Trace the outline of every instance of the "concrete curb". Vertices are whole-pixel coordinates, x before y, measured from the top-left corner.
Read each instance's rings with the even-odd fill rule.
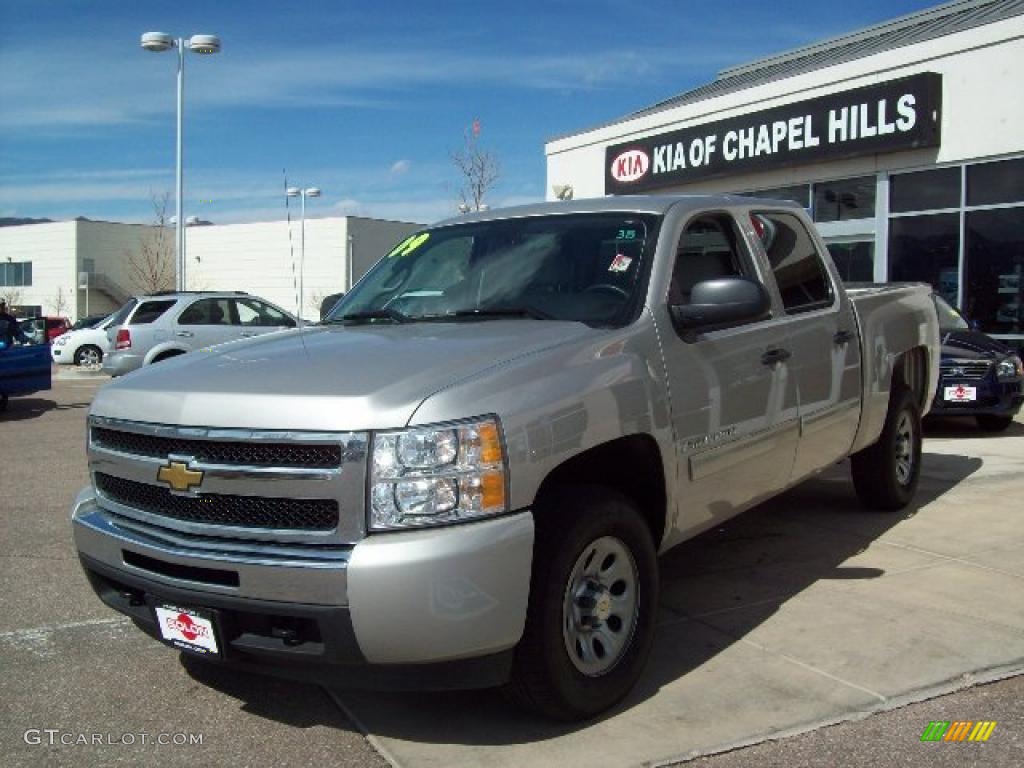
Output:
[[[841,716],[808,723],[701,750],[696,750],[644,764],[645,768],[666,768],[687,763],[700,758],[735,751],[771,741],[777,741],[818,730],[822,728],[849,722],[859,722],[877,714],[891,711],[942,696],[960,692],[978,685],[1001,681],[1024,673],[1024,658],[1016,662],[966,673],[933,685],[910,691],[888,699],[874,707],[853,711]]]

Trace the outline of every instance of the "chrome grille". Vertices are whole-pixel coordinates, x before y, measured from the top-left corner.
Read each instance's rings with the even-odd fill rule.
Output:
[[[93,427],[92,438],[94,445],[122,453],[161,458],[165,458],[171,454],[182,454],[191,456],[198,460],[212,463],[249,465],[253,466],[326,468],[339,467],[342,459],[341,444],[304,445],[300,444],[267,443],[203,440],[158,436]]]
[[[187,427],[124,421],[94,416],[89,419],[89,447],[90,471],[100,504],[110,512],[155,530],[175,531],[185,535],[303,545],[327,546],[353,544],[365,536],[365,496],[367,433],[324,433]],[[179,471],[187,482],[176,478]]]
[[[988,373],[991,367],[991,362],[987,361],[945,361],[940,364],[941,376],[945,379],[960,381],[970,381],[983,379]]]
[[[219,494],[175,495],[165,488],[124,479],[101,473],[95,473],[95,484],[98,491],[115,502],[153,514],[190,522],[256,528],[318,530],[331,530],[338,524],[338,505],[336,501],[325,499],[296,499],[238,496]]]

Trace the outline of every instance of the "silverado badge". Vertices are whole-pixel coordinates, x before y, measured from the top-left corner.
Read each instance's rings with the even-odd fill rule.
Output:
[[[181,492],[188,491],[191,487],[201,485],[204,476],[203,472],[188,469],[187,464],[182,462],[169,461],[168,464],[160,467],[157,476],[158,481],[167,483],[173,490]]]

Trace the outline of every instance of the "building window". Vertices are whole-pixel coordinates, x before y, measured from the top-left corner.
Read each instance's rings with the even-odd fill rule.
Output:
[[[895,213],[959,208],[961,197],[961,167],[953,167],[920,172],[897,174],[890,177],[890,212]]]
[[[14,262],[0,263],[0,286],[11,287],[26,287],[32,285],[32,262]]]
[[[792,201],[797,203],[806,209],[810,210],[810,186],[806,184],[800,185],[772,188],[738,193],[745,196],[763,199],[778,199]]]
[[[876,185],[876,176],[868,176],[817,183],[813,184],[814,196],[813,214],[815,222],[827,222],[869,218],[875,217]]]
[[[930,215],[897,217],[890,220],[888,252],[889,281],[917,281],[929,282],[951,305],[958,306],[959,272],[959,213],[944,213]]]
[[[1024,202],[1024,158],[971,165],[966,168],[967,206],[995,205],[1020,202]]]
[[[874,241],[856,241],[854,242],[829,242],[827,246],[843,282],[869,282],[873,280],[874,268]]]
[[[965,274],[964,307],[969,318],[980,323],[982,330],[997,334],[1024,334],[1024,236],[1024,206],[1016,207],[967,212],[965,218]]]

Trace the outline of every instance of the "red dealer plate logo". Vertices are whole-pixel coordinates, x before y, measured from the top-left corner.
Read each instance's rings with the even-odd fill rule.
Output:
[[[163,639],[178,648],[203,655],[219,653],[212,620],[191,609],[168,605],[162,605],[155,608],[159,632]]]
[[[632,149],[621,153],[613,159],[610,168],[610,175],[619,182],[629,182],[634,181],[642,177],[647,173],[650,163],[647,153],[639,149]]]

